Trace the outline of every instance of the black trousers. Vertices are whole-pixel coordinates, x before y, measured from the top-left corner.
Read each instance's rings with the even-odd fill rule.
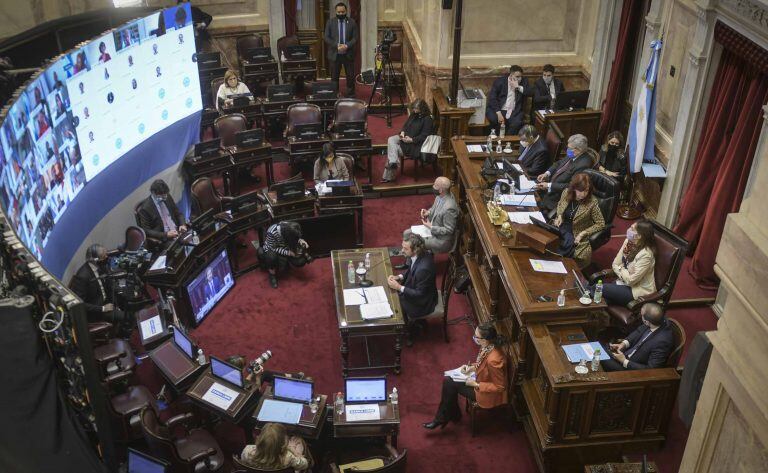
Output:
[[[259,248],[258,253],[258,257],[261,265],[266,269],[285,270],[289,265],[293,267],[303,267],[308,261],[304,255],[294,256],[284,256],[272,251],[266,251],[262,248]]]
[[[341,67],[343,66],[345,71],[346,83],[346,91],[347,95],[353,95],[355,89],[354,58],[354,54],[346,53],[348,54],[337,54],[336,60],[330,62],[331,80],[336,83],[338,89]]]
[[[612,358],[610,359],[601,361],[602,368],[606,371],[624,371],[625,369],[622,364]]]
[[[502,112],[505,116],[505,135],[516,135],[523,126],[523,119],[522,114],[514,114],[508,119],[506,119],[506,112],[502,110]],[[500,133],[501,129],[497,114],[486,108],[486,117],[489,121],[490,127]]]
[[[618,305],[625,306],[634,299],[631,287],[626,285],[620,285],[612,283],[605,283],[603,286],[603,297],[608,305]],[[594,290],[591,291],[594,295]]]
[[[442,422],[453,420],[457,420],[461,418],[461,410],[459,406],[459,394],[473,401],[475,400],[475,392],[473,387],[468,386],[463,382],[457,382],[446,376],[444,378],[441,393],[441,400],[435,417],[435,421]]]

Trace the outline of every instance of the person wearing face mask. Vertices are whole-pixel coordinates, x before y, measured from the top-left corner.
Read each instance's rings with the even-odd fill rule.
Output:
[[[534,110],[541,110],[554,109],[555,100],[557,95],[565,91],[562,81],[554,77],[555,69],[551,64],[545,64],[543,68],[542,76],[534,82],[533,107]]]
[[[625,306],[630,302],[640,297],[656,292],[656,287],[654,273],[656,249],[656,242],[652,224],[647,220],[643,219],[636,222],[627,230],[627,236],[621,248],[613,260],[612,269],[617,278],[615,283],[605,283],[603,287],[603,297],[607,304]]]
[[[151,195],[140,204],[138,211],[139,226],[145,231],[146,236],[168,244],[181,234],[187,231],[187,227],[185,219],[169,195],[169,186],[162,180],[158,179],[153,182],[150,188]]]
[[[461,367],[462,373],[469,375],[465,382],[454,381],[451,377],[444,377],[442,386],[440,403],[436,414],[433,420],[422,425],[425,429],[432,430],[438,427],[443,428],[451,421],[459,422],[462,416],[457,397],[461,395],[477,403],[481,408],[488,409],[507,403],[508,395],[507,391],[508,379],[506,366],[507,360],[505,355],[501,348],[506,342],[497,332],[493,324],[487,323],[478,326],[475,330],[473,340],[480,348],[474,363],[469,363]]]
[[[107,262],[107,251],[105,247],[99,244],[92,244],[86,251],[86,262],[77,270],[70,283],[70,289],[83,301],[89,322],[95,322],[104,321],[119,325],[125,324],[127,317],[124,312],[116,308],[111,300],[112,293],[109,281],[106,277],[108,273]]]
[[[432,188],[435,199],[433,205],[428,209],[421,209],[419,215],[422,223],[430,232],[430,236],[426,238],[426,246],[432,253],[447,253],[452,249],[455,241],[459,211],[458,205],[450,191],[451,181],[446,177],[440,176],[434,182]],[[403,233],[403,239],[407,239],[412,233],[409,227]],[[397,265],[394,269],[404,269],[405,265]]]
[[[615,178],[621,182],[624,178],[626,174],[627,166],[625,154],[623,149],[624,137],[619,131],[614,131],[609,134],[605,144],[601,147],[598,166],[598,170],[602,173]]]
[[[336,180],[352,180],[348,169],[342,158],[337,157],[334,145],[330,142],[323,144],[321,156],[314,162],[314,180],[316,185],[329,179]]]
[[[341,68],[345,70],[347,97],[355,97],[355,75],[354,71],[355,53],[355,47],[358,41],[358,28],[356,22],[347,16],[347,6],[342,2],[338,2],[335,7],[336,16],[327,22],[323,38],[327,46],[327,57],[330,63],[331,79],[338,87]]]
[[[389,137],[387,143],[387,163],[385,167],[382,179],[383,183],[393,182],[396,178],[396,171],[400,157],[405,156],[414,159],[420,159],[421,152],[421,148],[426,138],[433,133],[433,121],[428,107],[426,103],[423,99],[416,99],[410,106],[411,112],[399,135]]]
[[[642,324],[625,339],[609,345],[609,353],[613,359],[601,361],[602,368],[607,371],[616,371],[661,368],[666,366],[668,357],[674,348],[674,334],[665,317],[664,310],[658,303],[645,303],[641,309]]]
[[[520,140],[520,153],[518,161],[525,171],[530,176],[537,176],[547,171],[551,163],[552,158],[544,140],[540,137],[537,129],[531,125],[524,125],[519,132]]]
[[[580,171],[592,167],[593,162],[589,152],[587,138],[581,134],[576,134],[569,137],[565,157],[556,162],[545,172],[537,176],[538,183],[537,187],[541,195],[540,208],[549,211],[555,208],[560,200],[562,193],[569,185],[573,176]]]
[[[220,86],[217,92],[216,109],[219,110],[222,106],[226,107],[231,106],[233,101],[230,97],[234,95],[247,94],[251,94],[250,90],[244,83],[240,81],[236,72],[230,69],[225,72],[224,81]]]
[[[579,268],[583,268],[591,262],[591,246],[589,240],[589,236],[601,230],[606,226],[597,198],[592,193],[592,186],[589,176],[583,173],[577,173],[571,180],[569,187],[563,191],[561,198],[557,206],[557,215],[554,221],[554,225],[560,228],[561,236],[560,245],[557,253],[567,257],[574,258]]]
[[[494,81],[487,97],[486,117],[490,123],[490,127],[500,132],[503,125],[507,136],[517,134],[523,124],[523,115],[524,97],[530,94],[528,82],[523,75],[523,69],[517,65],[511,65],[508,74],[498,78]]]

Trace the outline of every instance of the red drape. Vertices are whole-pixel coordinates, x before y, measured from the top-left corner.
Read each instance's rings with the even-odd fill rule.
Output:
[[[724,48],[706,112],[706,116],[694,161],[691,179],[680,205],[679,221],[674,231],[690,241],[693,252],[690,272],[701,286],[712,287],[719,283],[714,271],[714,265],[727,214],[739,211],[762,126],[762,107],[768,99],[768,77],[737,53]]]
[[[624,0],[623,3],[615,56],[612,64],[610,76],[605,98],[602,104],[602,115],[599,130],[599,138],[601,144],[607,134],[616,129],[621,115],[622,101],[632,83],[631,77],[627,77],[631,74],[631,65],[634,61],[638,35],[641,31],[643,12],[643,0]],[[599,144],[590,144],[597,149]]]
[[[289,36],[293,35],[297,33],[297,0],[284,0],[285,28],[286,32],[285,35]]]

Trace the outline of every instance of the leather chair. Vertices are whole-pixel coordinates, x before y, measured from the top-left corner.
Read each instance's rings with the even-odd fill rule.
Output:
[[[141,227],[135,226],[129,226],[125,232],[125,240],[121,247],[122,251],[129,251],[134,252],[143,248],[146,241],[146,236],[145,232]]]
[[[192,216],[193,218],[209,210],[213,209],[216,214],[224,211],[227,204],[228,204],[234,199],[229,196],[221,196],[209,177],[201,177],[193,182],[191,186],[192,204]]]
[[[354,180],[354,160],[353,156],[347,153],[336,152],[337,159],[342,159],[348,171],[351,180]]]
[[[148,249],[153,252],[161,248],[163,243],[161,240],[147,236],[145,232],[145,244]],[[143,230],[142,223],[140,217],[139,211],[144,201],[139,201],[134,207],[134,214],[136,225]]]
[[[242,462],[238,454],[232,454],[232,461],[234,468],[232,473],[294,473],[294,469],[290,467],[275,470],[273,469],[261,469],[250,466]]]
[[[118,435],[119,439],[124,442],[131,442],[142,438],[142,433],[140,419],[140,413],[146,407],[158,414],[157,400],[146,387],[141,385],[126,385],[128,378],[134,374],[130,371],[124,371],[107,377],[104,381],[105,390],[110,397],[107,407],[114,430]]]
[[[216,110],[217,99],[218,95],[218,91],[220,87],[224,82],[224,77],[217,77],[211,80],[212,108]]]
[[[547,148],[553,161],[554,162],[560,159],[560,154],[564,138],[563,133],[555,123],[550,122],[549,126],[547,129],[544,137]]]
[[[130,372],[135,368],[136,362],[133,350],[128,340],[120,338],[109,338],[106,342],[98,345],[93,348],[93,355],[99,369],[101,379],[106,379],[108,376],[127,371]],[[99,323],[100,327],[107,327],[103,324],[108,324],[111,331],[111,324],[105,323]],[[94,340],[94,345],[98,342]],[[92,334],[95,332],[89,330]]]
[[[673,332],[675,347],[667,358],[667,367],[678,368],[679,361],[685,346],[686,340],[685,330],[677,320],[671,318],[667,318],[667,321],[670,325],[670,327]]]
[[[248,128],[246,117],[241,113],[235,113],[231,114],[223,115],[214,120],[214,128],[216,135],[221,138],[221,147],[227,147],[234,146],[236,142],[235,137],[236,133],[249,129]]]
[[[306,124],[318,124],[322,125],[323,120],[320,107],[314,104],[302,103],[297,104],[293,104],[288,107],[286,114],[287,118],[287,122],[284,136],[288,138],[293,136],[295,132],[295,125]]]
[[[277,48],[278,52],[278,57],[282,58],[285,49],[289,46],[295,45],[299,45],[300,43],[298,36],[294,35],[285,36],[278,39],[276,43]]]
[[[365,122],[365,130],[367,133],[367,103],[363,100],[352,98],[342,98],[337,100],[334,106],[334,119],[327,129],[336,134],[338,130],[338,125],[347,122]]]
[[[654,228],[657,251],[655,258],[654,275],[657,291],[653,293],[631,301],[627,306],[609,305],[607,311],[618,328],[626,335],[639,324],[642,305],[648,302],[656,302],[663,306],[667,305],[670,299],[689,245],[687,241],[654,220],[649,220]],[[591,275],[589,279],[593,285],[600,279],[604,281],[614,273],[610,268]]]
[[[620,184],[616,179],[591,169],[581,171],[589,177],[593,188],[593,194],[598,200],[599,206],[606,225],[604,229],[589,236],[590,245],[593,251],[599,248],[611,240],[611,230],[614,226],[612,223],[616,214],[619,202]]]
[[[155,455],[171,462],[173,471],[187,473],[197,473],[218,471],[224,466],[225,460],[219,445],[209,432],[201,428],[190,428],[189,424],[194,418],[193,413],[186,413],[175,416],[165,422],[161,421],[153,410],[149,408],[143,408],[140,414],[140,423],[143,435],[148,445]],[[178,437],[174,435],[178,426],[183,428],[184,434]]]
[[[241,64],[243,63],[242,59],[246,54],[249,49],[258,48],[264,47],[264,42],[263,38],[259,35],[251,34],[253,35],[242,36],[237,38],[236,43],[236,50]]]
[[[370,469],[362,469],[350,468],[355,465],[354,463],[338,466],[334,463],[329,464],[332,473],[363,471],[367,473],[403,473],[406,471],[407,453],[407,449],[405,449],[399,454],[391,445],[385,444],[387,451],[385,456],[373,456],[361,461],[371,461],[380,460],[379,464],[384,463],[382,467]],[[359,466],[365,468],[362,464]]]
[[[456,270],[456,263],[454,258],[450,258],[444,272],[441,285],[438,291],[438,301],[432,313],[409,322],[409,326],[421,320],[426,320],[432,318],[440,318],[442,321],[442,328],[445,343],[450,343],[448,332],[448,321],[449,303],[450,297],[453,291],[453,285],[455,280]]]

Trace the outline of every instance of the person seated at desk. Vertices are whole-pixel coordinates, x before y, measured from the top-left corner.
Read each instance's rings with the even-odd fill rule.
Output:
[[[642,324],[624,340],[614,344],[609,344],[609,352],[613,359],[602,361],[601,364],[604,370],[611,371],[634,370],[666,367],[667,359],[675,347],[674,335],[665,316],[663,308],[659,304],[653,303],[645,303],[641,309]]]
[[[86,262],[77,270],[70,283],[70,289],[83,301],[89,322],[105,321],[115,324],[122,325],[126,322],[127,316],[124,312],[116,308],[111,299],[112,292],[107,276],[109,272],[107,265],[107,249],[100,244],[92,244],[86,251]]]
[[[250,90],[244,83],[240,81],[236,72],[230,69],[225,72],[224,81],[220,86],[217,92],[216,108],[219,112],[222,106],[224,107],[228,107],[232,105],[233,101],[230,97],[234,95],[251,94]]]
[[[551,64],[545,64],[543,68],[542,76],[534,82],[533,103],[534,110],[546,110],[555,108],[555,101],[558,94],[565,91],[562,81],[554,77],[555,69]]]
[[[413,159],[420,159],[421,151],[422,146],[427,137],[433,133],[433,120],[427,103],[422,99],[416,99],[410,106],[411,112],[401,131],[398,135],[389,137],[387,141],[387,161],[382,178],[382,182],[386,183],[396,181],[396,170],[401,156],[405,156]]]
[[[285,425],[277,423],[266,423],[259,433],[254,445],[246,445],[240,455],[241,462],[256,469],[269,470],[278,470],[286,468],[293,468],[295,472],[308,470],[311,465],[311,457],[308,449],[303,439],[296,436],[288,436]]]
[[[605,225],[604,219],[597,199],[592,193],[592,187],[590,177],[583,173],[577,173],[571,180],[569,187],[563,192],[557,207],[557,215],[553,224],[560,229],[561,234],[560,245],[556,252],[565,257],[574,258],[580,269],[590,264],[592,251],[589,239],[590,235],[603,229]]]
[[[546,172],[551,164],[552,158],[546,144],[545,140],[541,138],[537,129],[531,125],[524,125],[519,132],[520,142],[520,154],[518,158],[518,162],[529,176],[537,176]]]
[[[169,188],[166,182],[158,178],[152,183],[150,189],[151,195],[142,202],[138,210],[139,226],[144,230],[147,237],[159,240],[164,243],[172,241],[182,233],[187,231],[186,221],[169,195]]]
[[[615,131],[609,134],[605,144],[601,147],[598,165],[598,170],[602,173],[617,179],[620,183],[624,180],[627,170],[626,156],[622,147],[624,142],[624,138],[621,132]]]
[[[461,418],[461,410],[458,403],[459,394],[478,404],[481,408],[488,409],[507,403],[508,396],[507,392],[508,380],[506,364],[506,356],[500,347],[506,342],[497,332],[493,324],[488,323],[477,326],[472,339],[480,348],[475,362],[461,367],[462,373],[470,376],[463,382],[454,381],[451,377],[444,376],[439,407],[433,421],[422,424],[425,429],[432,430],[438,427],[443,428],[451,421],[459,422]]]
[[[312,258],[309,254],[309,244],[301,238],[301,227],[299,223],[292,221],[284,221],[270,226],[267,230],[264,245],[259,248],[258,257],[261,265],[268,270],[270,284],[272,288],[278,288],[277,271],[286,269],[289,265],[293,267],[301,267],[311,262]]]
[[[517,134],[523,124],[523,117],[524,97],[530,94],[527,78],[523,77],[523,69],[517,65],[511,65],[508,74],[498,78],[494,81],[487,98],[486,115],[492,129],[498,130],[502,133],[501,127],[505,127],[506,136]]]
[[[607,304],[625,306],[631,301],[643,296],[657,292],[654,273],[656,248],[655,237],[652,224],[647,220],[643,219],[636,222],[627,230],[627,236],[620,249],[613,261],[612,268],[617,278],[616,283],[603,283],[603,297]]]
[[[255,364],[256,371],[254,371],[244,355],[233,355],[224,360],[228,363],[243,370],[243,378],[247,386],[260,386],[262,382],[267,383],[273,383],[275,376],[280,376],[289,378],[304,379],[305,375],[302,371],[295,374],[291,373],[278,372],[267,370],[261,365]]]
[[[337,157],[333,143],[329,142],[323,145],[321,156],[316,159],[314,165],[314,180],[316,184],[330,180],[340,180],[347,181],[352,179],[344,159]]]
[[[406,346],[413,346],[412,332],[420,318],[427,316],[433,312],[438,300],[436,281],[436,270],[432,254],[426,248],[425,241],[420,235],[411,234],[403,240],[401,248],[402,253],[406,258],[407,271],[397,276],[391,275],[387,278],[387,283],[390,288],[397,291],[404,314],[405,319],[410,329],[406,332]],[[424,319],[419,322],[422,327],[426,325]]]
[[[430,237],[425,239],[426,248],[433,253],[446,253],[452,250],[455,241],[459,209],[455,199],[450,192],[451,182],[447,177],[442,176],[435,179],[432,187],[435,198],[433,205],[428,209],[420,209],[420,216],[422,223],[430,231]],[[409,227],[403,233],[403,240],[407,240],[412,233]],[[405,265],[397,265],[394,269],[405,269]]]
[[[538,188],[541,196],[540,207],[548,211],[555,209],[562,195],[563,190],[567,188],[573,176],[580,171],[592,167],[592,159],[589,153],[587,138],[581,134],[575,134],[568,139],[566,156],[553,164],[546,172],[537,176]]]

